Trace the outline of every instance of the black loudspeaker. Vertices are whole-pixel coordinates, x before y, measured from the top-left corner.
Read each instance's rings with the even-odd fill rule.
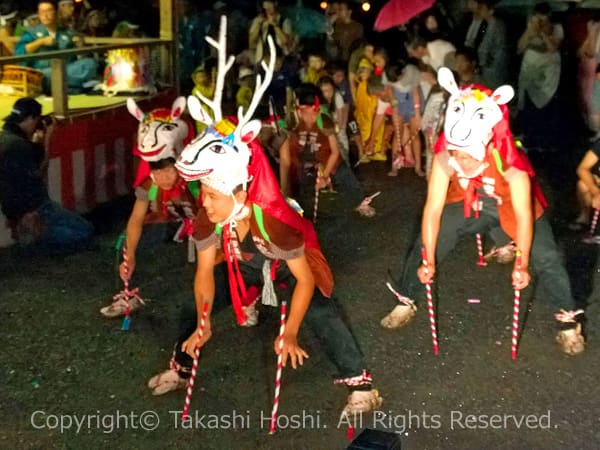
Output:
[[[347,449],[348,450],[401,450],[400,434],[389,432],[366,428],[358,437],[357,436]]]

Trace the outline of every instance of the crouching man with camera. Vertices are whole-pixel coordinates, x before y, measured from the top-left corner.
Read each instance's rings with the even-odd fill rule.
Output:
[[[0,136],[0,205],[15,240],[19,245],[34,245],[37,250],[52,253],[77,250],[89,242],[93,234],[93,226],[81,216],[65,209],[49,198],[48,190],[44,181],[47,164],[46,149],[52,125],[47,126],[41,115],[41,105],[33,98],[21,98],[16,101],[11,110],[11,114],[4,119],[4,124]]]

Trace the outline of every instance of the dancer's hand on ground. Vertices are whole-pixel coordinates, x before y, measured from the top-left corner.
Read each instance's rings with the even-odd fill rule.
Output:
[[[185,341],[183,342],[182,346],[182,350],[190,356],[190,357],[195,358],[195,350],[198,346],[200,348],[204,346],[209,339],[210,339],[212,335],[211,328],[209,321],[207,320],[203,333],[202,339],[201,340],[197,330]]]
[[[130,257],[127,262],[126,264],[124,260],[120,265],[119,267],[119,271],[120,277],[123,282],[128,281],[130,280],[134,272],[136,266],[136,262],[135,259]]]
[[[283,338],[283,344],[280,349],[280,341],[281,337],[278,336],[275,340],[274,347],[276,355],[282,354],[282,363],[284,367],[286,366],[288,357],[289,357],[293,368],[296,369],[298,364],[303,366],[304,359],[309,357],[307,353],[299,346],[295,335],[288,335],[284,333]]]
[[[417,274],[419,279],[422,284],[432,283],[435,273],[435,267],[431,265],[421,265],[418,270]]]
[[[512,280],[513,288],[520,290],[525,289],[528,285],[530,281],[531,277],[527,269],[525,268],[518,269],[517,270],[515,266],[512,273]]]

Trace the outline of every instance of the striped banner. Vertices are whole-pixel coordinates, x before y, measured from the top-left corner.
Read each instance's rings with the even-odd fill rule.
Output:
[[[124,105],[115,108],[94,112],[64,121],[58,122],[54,126],[49,146],[48,189],[50,198],[68,209],[84,213],[89,212],[100,204],[113,200],[130,192],[134,177],[134,161],[132,150],[137,132],[138,122],[129,113]],[[143,100],[139,103],[146,110],[162,107],[170,108],[174,98],[173,94],[165,93],[152,100]],[[13,243],[4,215],[0,211],[0,247],[5,247]]]

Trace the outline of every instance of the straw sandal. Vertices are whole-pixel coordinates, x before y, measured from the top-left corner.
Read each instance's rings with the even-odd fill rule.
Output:
[[[347,397],[347,403],[342,412],[342,416],[366,413],[377,409],[381,406],[383,399],[376,388],[368,391],[354,391]]]
[[[156,396],[165,394],[172,391],[186,388],[188,380],[181,377],[176,370],[169,369],[151,378],[148,382],[148,387],[152,390],[152,394]]]
[[[403,304],[399,304],[387,315],[382,319],[380,323],[382,327],[390,329],[400,328],[407,324],[414,316],[417,310],[416,306],[411,306]]]
[[[138,309],[145,304],[144,303],[143,300],[136,295],[128,298],[124,292],[121,292],[113,297],[114,302],[110,305],[100,309],[101,314],[107,317],[112,318],[120,316],[125,315],[127,308],[127,303],[129,303],[129,311],[130,313]]]
[[[559,344],[563,352],[569,355],[573,356],[582,353],[584,350],[585,345],[585,341],[584,337],[581,332],[581,325],[579,322],[576,327],[570,329],[559,331],[556,336],[556,340]]]

